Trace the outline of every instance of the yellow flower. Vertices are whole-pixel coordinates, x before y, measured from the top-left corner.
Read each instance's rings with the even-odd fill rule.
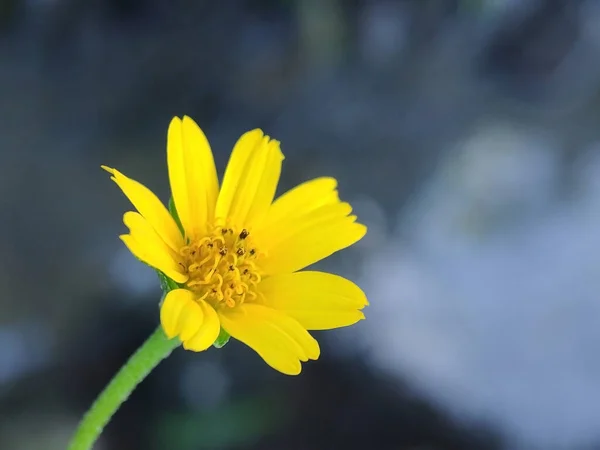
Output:
[[[237,141],[226,169],[220,190],[212,153],[205,135],[192,119],[175,117],[169,127],[167,141],[167,162],[172,196],[183,232],[163,204],[149,189],[114,169],[103,166],[139,212],[125,212],[124,221],[130,233],[119,237],[137,258],[162,272],[181,287],[166,294],[160,313],[162,327],[169,338],[179,337],[185,349],[199,352],[207,349],[218,337],[221,327],[233,337],[250,346],[272,367],[286,374],[298,374],[301,370],[300,361],[316,360],[320,353],[318,342],[306,331],[329,329],[351,325],[365,317],[360,310],[369,303],[362,290],[353,283],[339,276],[315,271],[298,271],[356,242],[366,234],[366,226],[356,223],[349,204],[340,201],[336,190],[337,182],[331,178],[319,178],[303,183],[273,201],[284,157],[278,141],[271,139],[258,129],[246,133]]]

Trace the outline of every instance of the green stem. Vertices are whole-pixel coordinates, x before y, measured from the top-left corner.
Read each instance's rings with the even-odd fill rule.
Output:
[[[90,450],[108,422],[121,405],[129,396],[136,387],[147,375],[181,343],[177,338],[169,340],[165,335],[160,325],[156,330],[130,358],[109,383],[82,419],[67,450]]]

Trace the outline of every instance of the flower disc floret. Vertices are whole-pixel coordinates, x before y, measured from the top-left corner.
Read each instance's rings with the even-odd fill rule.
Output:
[[[262,279],[256,266],[257,252],[249,238],[249,232],[244,228],[238,233],[231,228],[223,227],[215,227],[211,234],[182,247],[180,253],[184,261],[180,263],[189,277],[185,286],[198,295],[198,300],[205,300],[215,308],[224,306],[232,308],[243,303],[248,300],[253,301],[256,297],[256,287]]]

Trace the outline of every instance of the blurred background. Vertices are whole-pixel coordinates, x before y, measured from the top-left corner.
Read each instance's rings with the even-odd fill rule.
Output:
[[[108,164],[151,187],[164,200],[169,198],[165,156],[166,128],[173,115],[191,115],[208,134],[220,173],[239,134],[258,126],[281,141],[286,157],[280,191],[318,175],[338,177],[342,198],[351,202],[370,232],[358,245],[327,260],[321,267],[354,279],[371,298],[366,320],[351,328],[315,334],[322,344],[322,359],[305,365],[301,377],[280,376],[238,341],[200,355],[178,350],[149,376],[114,418],[96,449],[242,450],[385,449],[394,450],[490,449],[600,449],[600,0],[0,0],[0,450],[64,449],[80,417],[112,375],[158,324],[159,284],[153,271],[136,261],[119,241],[122,213],[131,207],[98,166]]]

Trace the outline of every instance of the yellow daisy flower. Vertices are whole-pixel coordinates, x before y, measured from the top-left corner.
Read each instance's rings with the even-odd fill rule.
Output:
[[[163,301],[160,313],[161,324],[168,338],[178,337],[187,350],[203,351],[214,343],[222,328],[230,335],[252,348],[273,368],[289,375],[301,373],[301,361],[318,359],[320,352],[319,345],[307,330],[324,330],[351,325],[364,318],[361,309],[369,303],[359,286],[339,276],[316,271],[298,271],[360,240],[366,234],[366,226],[356,223],[349,204],[340,201],[336,190],[337,182],[332,178],[319,178],[303,183],[273,201],[284,157],[278,141],[271,139],[258,129],[246,133],[236,142],[225,172],[220,190],[211,148],[203,132],[193,120],[187,117],[173,119],[169,127],[167,141],[167,160],[172,197],[182,230],[167,209],[149,189],[112,168],[104,167],[138,211],[125,213],[124,222],[130,233],[120,237],[133,254],[177,283],[180,288],[169,291]]]

